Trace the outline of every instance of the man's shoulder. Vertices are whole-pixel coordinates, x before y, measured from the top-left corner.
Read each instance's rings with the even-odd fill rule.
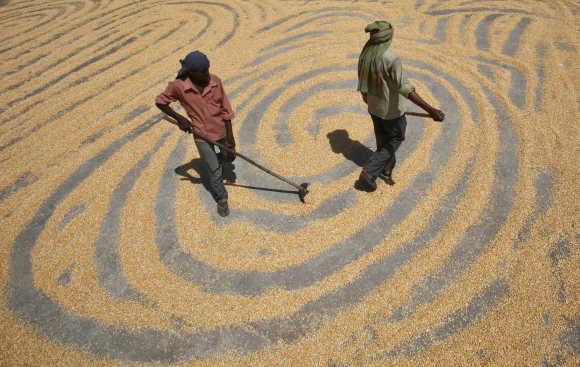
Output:
[[[398,54],[390,48],[388,48],[384,53],[382,57],[383,61],[387,64],[389,65],[391,64],[399,58]]]
[[[210,81],[214,81],[218,83],[221,83],[222,81],[218,76],[214,74],[210,74]]]
[[[169,83],[168,84],[174,87],[179,87],[184,85],[185,81],[184,79],[176,78],[176,79],[169,81]]]

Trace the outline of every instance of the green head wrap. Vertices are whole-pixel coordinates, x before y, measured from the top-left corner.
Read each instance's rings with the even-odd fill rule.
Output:
[[[378,95],[380,91],[378,89],[379,68],[381,64],[381,58],[384,53],[389,47],[391,43],[394,31],[393,26],[387,21],[382,20],[370,23],[365,28],[365,32],[370,33],[370,37],[363,49],[359,57],[358,68],[358,90],[363,93],[369,93],[374,95]]]

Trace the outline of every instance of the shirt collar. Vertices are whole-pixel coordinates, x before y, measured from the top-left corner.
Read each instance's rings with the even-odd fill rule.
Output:
[[[192,90],[195,93],[199,93],[198,89],[196,88],[189,78],[185,78],[185,80],[183,80],[183,90],[186,91]],[[210,80],[209,85],[204,88],[202,95],[205,95],[212,88],[217,86],[218,85],[217,80],[213,74],[211,74],[210,76]]]

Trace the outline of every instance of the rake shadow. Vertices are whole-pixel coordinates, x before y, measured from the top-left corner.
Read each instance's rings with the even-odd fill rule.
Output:
[[[207,176],[201,159],[197,158],[186,164],[176,167],[174,171],[178,175],[183,177],[182,180],[187,180],[194,184],[202,184],[206,190],[210,190],[209,184],[207,180]],[[223,185],[262,191],[297,194],[297,190],[285,190],[239,184],[231,182],[227,182]],[[224,170],[224,177],[233,181],[236,179],[236,175],[234,171],[235,167],[234,163],[225,163],[223,168]],[[193,176],[189,173],[190,169],[196,172],[198,177]]]

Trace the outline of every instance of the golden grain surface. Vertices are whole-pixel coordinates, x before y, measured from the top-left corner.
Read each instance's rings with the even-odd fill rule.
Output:
[[[480,366],[577,366],[580,362],[578,214],[578,72],[577,2],[564,0],[480,1],[342,1],[244,0],[173,1],[0,1],[0,235],[0,366]],[[238,158],[235,162],[236,184],[227,186],[232,214],[224,219],[215,214],[215,203],[200,181],[204,171],[191,138],[163,120],[153,101],[178,70],[178,60],[197,48],[211,59],[211,71],[222,79],[235,111],[234,130],[240,151],[298,183],[311,183],[305,204],[286,186]],[[382,184],[371,195],[352,188],[362,165],[375,147],[371,121],[356,90],[356,62],[367,36],[362,30],[369,21],[385,18],[396,27],[393,45],[421,96],[446,112],[445,123],[408,116],[407,137],[399,153],[394,186]]]

